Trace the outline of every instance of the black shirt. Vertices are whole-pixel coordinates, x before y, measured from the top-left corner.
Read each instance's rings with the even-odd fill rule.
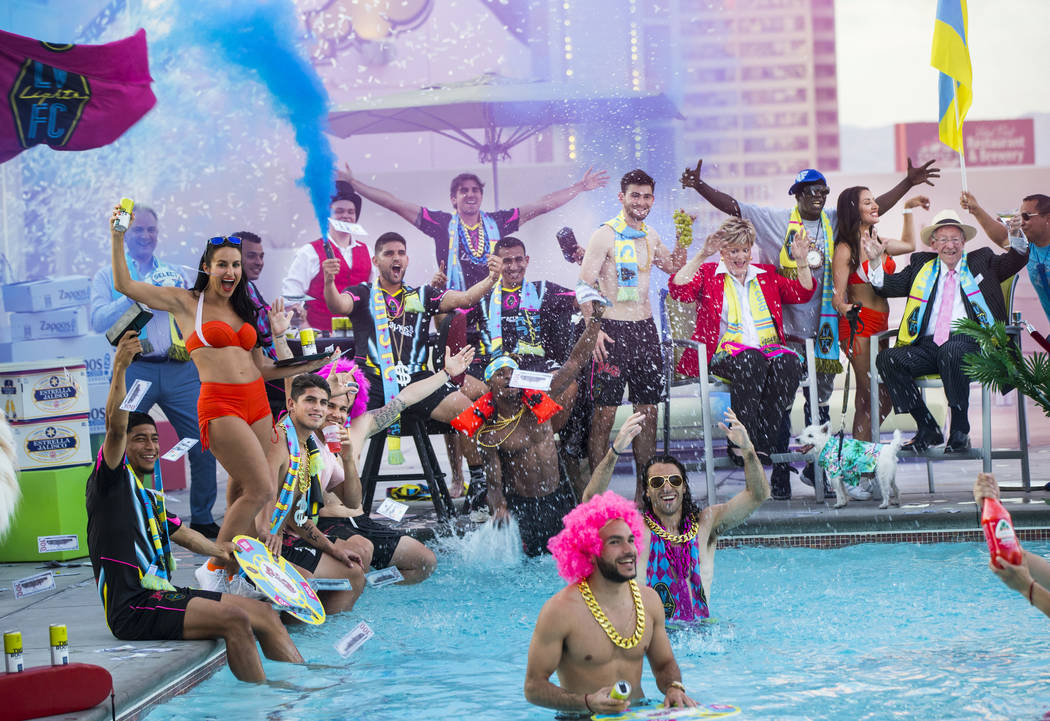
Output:
[[[437,262],[439,266],[444,263],[447,271],[449,250],[449,224],[452,219],[452,214],[446,212],[422,208],[415,224],[424,233],[434,239]],[[464,290],[485,279],[489,273],[486,261],[488,248],[484,248],[480,258],[475,257],[461,240],[457,245],[459,252],[459,259],[465,282]],[[499,231],[499,235],[496,240],[516,231],[520,223],[520,211],[515,208],[487,213],[494,220]],[[470,240],[476,244],[484,224],[479,220],[479,227],[473,231],[466,230]]]
[[[445,291],[426,285],[417,288],[404,286],[393,296],[383,290],[389,325],[389,332],[395,364],[401,363],[409,367],[412,374],[426,369],[429,340],[430,320],[439,310],[440,303]],[[364,370],[374,382],[380,382],[380,363],[376,345],[375,326],[371,311],[372,283],[350,286],[344,291],[354,295],[354,307],[349,316],[353,325],[355,345],[355,358],[364,362]]]
[[[553,282],[535,281],[525,281],[535,287],[540,300],[539,310],[525,310],[521,308],[522,297],[521,288],[509,292],[504,286],[502,293],[501,325],[502,329],[502,348],[505,353],[517,353],[520,338],[531,344],[538,344],[544,351],[543,359],[561,365],[566,361],[574,340],[570,319],[576,308],[575,292]],[[468,325],[488,341],[488,319],[491,292],[478,305],[471,309]],[[487,364],[491,359],[485,356],[481,347],[475,363]],[[526,354],[522,360],[530,359]]]

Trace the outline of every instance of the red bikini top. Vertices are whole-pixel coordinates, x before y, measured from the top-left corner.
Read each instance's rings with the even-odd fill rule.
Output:
[[[848,281],[848,285],[859,284],[865,284],[870,282],[869,277],[870,270],[869,265],[869,261],[865,260],[858,268],[858,269],[849,276]],[[896,269],[896,264],[892,257],[886,256],[883,260],[883,271],[887,274],[893,274]]]
[[[203,291],[199,297],[195,321],[195,329],[185,341],[187,352],[191,353],[195,350],[204,347],[213,347],[217,348],[239,346],[249,352],[254,348],[257,342],[257,333],[255,328],[250,324],[246,322],[236,331],[226,322],[219,320],[210,321],[202,325],[201,319],[203,307]]]

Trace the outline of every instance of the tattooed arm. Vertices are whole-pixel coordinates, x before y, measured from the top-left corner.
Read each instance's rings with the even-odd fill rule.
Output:
[[[402,390],[391,402],[379,409],[369,412],[371,422],[365,437],[370,437],[392,424],[403,410],[421,401],[449,381],[451,377],[463,373],[473,359],[474,351],[473,346],[466,346],[454,355],[446,347],[445,354],[445,368],[424,379],[414,382]]]

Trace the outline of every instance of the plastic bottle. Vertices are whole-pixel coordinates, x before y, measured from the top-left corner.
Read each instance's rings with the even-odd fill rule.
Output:
[[[998,500],[990,497],[985,497],[983,503],[981,521],[992,562],[998,568],[1002,567],[996,559],[1000,558],[1013,565],[1017,565],[1022,562],[1023,554],[1015,533],[1010,514]]]

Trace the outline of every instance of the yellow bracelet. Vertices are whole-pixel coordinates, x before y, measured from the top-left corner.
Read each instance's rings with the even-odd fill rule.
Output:
[[[681,681],[674,681],[669,684],[669,688],[676,688],[680,690],[684,693],[686,693],[686,689]]]

